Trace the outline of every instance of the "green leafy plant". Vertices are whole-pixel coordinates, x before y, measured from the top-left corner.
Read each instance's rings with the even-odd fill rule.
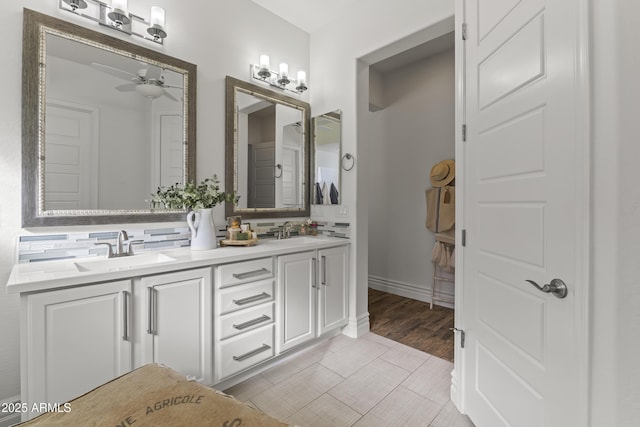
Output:
[[[161,207],[172,209],[180,209],[193,210],[211,208],[223,202],[228,202],[237,203],[239,197],[234,192],[228,193],[220,191],[219,180],[215,174],[213,177],[204,179],[201,183],[197,185],[190,181],[185,184],[177,183],[168,187],[159,187],[156,193],[152,195],[151,203],[154,208]]]

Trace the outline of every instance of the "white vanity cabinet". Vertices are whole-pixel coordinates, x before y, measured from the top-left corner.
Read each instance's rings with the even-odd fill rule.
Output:
[[[214,346],[215,382],[220,382],[271,358],[276,355],[275,344],[276,293],[274,278],[274,264],[273,257],[268,257],[220,265],[216,267],[215,280],[215,342]]]
[[[310,251],[278,256],[278,288],[281,302],[280,313],[280,341],[279,345],[280,351],[286,351],[312,339],[316,336],[315,329],[315,308],[317,297],[317,256],[315,251]]]
[[[212,326],[213,320],[212,305],[213,297],[211,268],[202,268],[144,277],[136,281],[136,293],[138,300],[138,331],[142,333],[140,349],[142,364],[153,363],[164,364],[181,373],[207,385],[211,384],[213,379],[212,340]]]
[[[28,403],[28,407],[44,402],[55,403],[64,403],[132,369],[133,353],[131,320],[132,300],[132,280],[120,280],[86,286],[28,294],[22,298],[21,321],[26,333],[21,334],[21,350],[24,358],[21,366],[22,390],[22,402]],[[29,418],[39,414],[29,412],[24,414]]]
[[[266,367],[282,354],[322,336],[336,331],[347,323],[348,242],[327,238],[293,239],[267,242],[237,253],[227,250],[204,251],[176,250],[165,256],[89,261],[95,270],[80,270],[76,261],[56,261],[15,266],[7,286],[9,293],[19,293],[21,302],[21,398],[30,408],[35,403],[64,403],[110,380],[148,363],[160,363],[207,385],[230,385]],[[23,413],[23,421],[38,414]]]
[[[318,274],[319,278],[318,292],[319,296],[318,307],[318,335],[323,335],[327,332],[347,324],[348,316],[348,286],[348,255],[346,247],[342,246],[318,250],[319,268]]]
[[[347,293],[348,255],[346,246],[335,247],[286,255],[278,257],[278,287],[281,301],[280,318],[280,351],[286,351],[337,328],[347,324]]]

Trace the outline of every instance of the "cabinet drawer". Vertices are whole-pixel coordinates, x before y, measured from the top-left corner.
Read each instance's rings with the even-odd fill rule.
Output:
[[[217,287],[222,288],[232,286],[242,283],[273,277],[273,258],[265,258],[240,262],[223,265],[218,267],[218,280]]]
[[[271,325],[229,339],[220,343],[220,353],[217,361],[218,365],[218,371],[219,381],[255,365],[274,356],[275,355],[274,344],[274,334],[275,326]]]
[[[274,300],[274,279],[267,279],[234,287],[221,289],[219,293],[217,313],[223,314],[258,305]]]
[[[220,340],[273,323],[275,314],[274,310],[275,304],[272,302],[267,304],[243,310],[223,316],[221,316],[218,337]]]

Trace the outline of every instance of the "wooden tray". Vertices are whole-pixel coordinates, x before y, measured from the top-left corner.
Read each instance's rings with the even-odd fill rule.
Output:
[[[255,239],[241,240],[236,240],[224,239],[220,241],[221,246],[253,246],[258,242],[258,238],[253,238]]]

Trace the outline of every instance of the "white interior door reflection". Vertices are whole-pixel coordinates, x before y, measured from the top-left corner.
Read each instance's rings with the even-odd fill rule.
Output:
[[[98,205],[98,167],[97,163],[98,147],[97,135],[98,119],[98,114],[96,110],[87,106],[75,105],[59,101],[49,101],[47,105],[47,113],[46,132],[48,140],[45,151],[45,180],[47,184],[44,195],[44,205],[46,210],[96,209]]]
[[[247,93],[238,92],[236,103],[236,121],[237,125],[236,140],[238,149],[237,168],[237,190],[241,197],[238,204],[239,208],[257,208],[302,207],[304,195],[303,180],[304,131],[302,111],[292,107],[272,102]]]

